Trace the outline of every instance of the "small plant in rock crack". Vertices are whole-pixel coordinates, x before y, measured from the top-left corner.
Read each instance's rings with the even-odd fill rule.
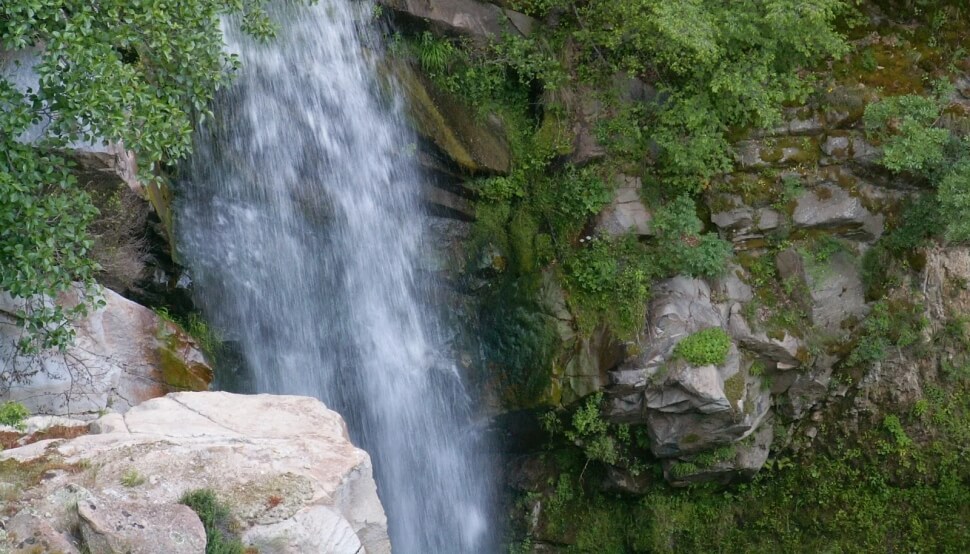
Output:
[[[121,478],[121,484],[126,487],[130,488],[139,486],[145,483],[146,479],[136,470],[132,468],[125,471]]]

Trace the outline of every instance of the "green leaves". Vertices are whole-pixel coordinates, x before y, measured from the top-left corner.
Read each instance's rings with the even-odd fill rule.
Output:
[[[577,11],[579,29],[574,34],[586,51],[587,61],[607,74],[617,71],[653,75],[668,97],[658,106],[652,124],[646,125],[660,150],[659,172],[675,191],[696,192],[714,175],[730,169],[731,162],[726,133],[730,127],[767,126],[777,122],[784,102],[802,100],[810,88],[810,81],[795,74],[800,69],[810,67],[826,57],[842,54],[848,46],[833,25],[847,8],[843,0],[774,0],[769,2],[698,0],[668,2],[661,0],[625,0],[621,2],[592,2]]]
[[[657,235],[656,248],[653,258],[665,274],[682,274],[711,277],[721,273],[732,252],[731,245],[714,234],[702,234],[702,223],[696,214],[696,208],[692,199],[687,196],[680,196],[657,211],[651,224]]]
[[[864,121],[870,136],[882,142],[883,150],[882,165],[895,172],[908,171],[918,173],[930,172],[937,168],[944,160],[946,146],[950,140],[950,131],[935,126],[948,102],[946,87],[941,87],[940,93],[935,97],[927,97],[916,95],[906,95],[887,98],[867,106],[864,117]]]
[[[966,157],[953,167],[942,179],[939,184],[938,195],[942,220],[947,222],[944,237],[951,242],[963,243],[970,241],[970,198],[970,146]]]
[[[224,51],[219,14],[242,13],[244,27],[264,38],[272,35],[272,26],[262,8],[263,0],[185,0],[171,3],[152,0],[102,0],[96,3],[84,1],[26,0],[0,3],[0,46],[13,51],[43,45],[34,69],[40,85],[24,91],[0,77],[0,289],[26,302],[18,320],[24,332],[23,347],[31,350],[66,346],[73,336],[68,321],[85,312],[94,296],[89,289],[98,268],[88,255],[92,244],[86,230],[97,214],[89,196],[79,187],[63,152],[76,142],[120,143],[136,154],[141,180],[154,180],[157,163],[175,161],[191,152],[191,130],[219,88],[228,84],[239,62]],[[74,287],[79,282],[86,301],[71,308],[55,306],[52,299]],[[18,141],[28,130],[41,134],[28,145]]]

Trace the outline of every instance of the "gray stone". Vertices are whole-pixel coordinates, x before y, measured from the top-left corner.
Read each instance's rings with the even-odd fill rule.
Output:
[[[607,465],[603,486],[604,490],[634,495],[642,495],[649,491],[650,487],[654,484],[654,480],[651,476],[651,472],[647,471],[641,471],[635,474],[630,469]]]
[[[645,346],[640,354],[625,362],[610,374],[611,383],[622,388],[643,388],[658,373],[677,342],[691,333],[704,328],[722,326],[721,315],[711,302],[711,291],[709,285],[701,280],[682,276],[666,280],[655,286],[649,310],[649,315],[644,335],[639,342]]]
[[[0,460],[32,461],[44,456],[55,456],[78,471],[54,473],[21,495],[18,507],[38,513],[51,513],[60,533],[71,527],[67,508],[88,498],[145,507],[176,504],[184,492],[207,487],[229,505],[231,515],[240,522],[243,542],[265,552],[298,553],[355,553],[382,554],[390,551],[383,509],[378,498],[368,454],[350,444],[343,419],[315,399],[295,396],[239,395],[220,393],[177,393],[145,402],[122,414],[112,414],[102,420],[122,418],[124,424],[103,425],[103,432],[64,441],[44,441],[0,452]],[[64,495],[74,481],[88,484],[90,495]],[[122,481],[129,473],[147,477],[137,486],[123,486]]]
[[[0,293],[0,401],[14,400],[21,402],[34,414],[65,415],[89,419],[109,409],[123,411],[143,400],[160,396],[175,390],[205,390],[212,380],[212,371],[195,341],[177,326],[148,309],[124,298],[109,289],[99,289],[106,304],[75,322],[76,340],[64,351],[53,350],[30,356],[21,355],[17,347],[21,331],[15,315],[26,302]],[[62,294],[57,304],[70,307],[80,301],[77,290]],[[13,375],[31,375],[29,382],[15,382]]]
[[[750,301],[753,297],[753,293],[752,288],[740,277],[744,274],[744,270],[736,264],[731,263],[726,271],[716,278],[712,286],[712,293],[718,297],[718,303],[722,303],[728,306],[738,303],[744,303]]]
[[[614,236],[624,235],[631,232],[640,236],[648,236],[653,234],[650,224],[653,216],[646,208],[640,198],[641,184],[640,178],[621,175],[617,178],[618,185],[611,203],[603,209],[597,217],[596,231]]]
[[[730,311],[728,327],[729,334],[741,345],[763,358],[774,362],[779,369],[789,369],[800,366],[803,362],[799,359],[800,353],[804,346],[801,340],[785,331],[782,338],[771,338],[763,331],[753,331],[742,315],[741,304],[734,304]]]
[[[6,542],[11,550],[3,550],[3,542],[0,542],[0,551],[16,554],[54,553],[61,554],[79,554],[79,550],[70,538],[69,533],[63,533],[56,530],[41,514],[36,514],[26,510],[18,513],[5,524],[6,534]]]
[[[475,209],[473,203],[469,200],[455,193],[433,185],[426,184],[421,187],[422,197],[423,201],[429,205],[434,213],[438,213],[468,220],[473,220],[475,217]]]
[[[535,20],[521,13],[498,7],[492,4],[470,0],[380,0],[384,5],[393,10],[411,17],[426,20],[444,32],[460,34],[481,39],[488,38],[497,38],[506,33],[512,33],[528,37],[535,25]]]
[[[747,440],[730,445],[729,456],[723,459],[718,459],[708,465],[698,465],[699,457],[693,456],[680,460],[663,460],[664,478],[674,487],[682,487],[702,483],[713,482],[725,484],[741,480],[749,480],[755,476],[767,460],[773,437],[773,427],[766,422]]]
[[[831,367],[814,368],[809,373],[799,375],[780,399],[778,405],[778,412],[790,419],[799,419],[803,417],[828,395],[831,378]]]
[[[695,452],[735,441],[751,433],[760,423],[771,404],[770,394],[760,383],[760,378],[751,376],[736,347],[732,345],[725,363],[719,366],[694,367],[682,360],[673,359],[672,353],[678,341],[703,328],[724,326],[721,313],[711,300],[711,290],[704,281],[678,276],[660,283],[655,289],[649,312],[647,327],[639,342],[644,345],[643,351],[610,373],[611,384],[606,413],[613,421],[646,425],[651,441],[650,447],[654,455],[663,458]]]
[[[884,228],[884,215],[871,213],[863,204],[861,199],[838,186],[830,183],[824,183],[814,188],[807,190],[797,198],[792,220],[796,227],[814,229],[825,229],[846,237],[872,241],[882,235]]]
[[[720,211],[712,211],[711,220],[724,234],[729,239],[736,243],[743,243],[750,240],[763,237],[766,231],[777,229],[782,222],[783,218],[774,208],[766,206],[757,208],[744,204],[741,196],[729,194],[715,194],[708,199],[708,206],[714,209],[720,207]],[[726,204],[734,207],[724,210]]]
[[[858,256],[848,251],[839,251],[833,254],[824,262],[814,262],[810,265],[803,252],[794,248],[789,248],[779,253],[775,259],[779,274],[783,281],[792,283],[793,297],[810,313],[814,326],[832,335],[842,334],[842,323],[850,318],[860,319],[868,313]]]
[[[154,554],[160,552],[171,554],[200,554],[205,551],[206,541],[205,529],[196,513],[188,506],[177,504],[141,504],[114,501],[103,498],[89,498],[78,503],[77,508],[80,521],[80,529],[86,545],[90,551],[106,554]]]
[[[845,135],[828,135],[821,146],[822,151],[827,155],[841,161],[848,160],[851,156],[851,145],[849,136]]]

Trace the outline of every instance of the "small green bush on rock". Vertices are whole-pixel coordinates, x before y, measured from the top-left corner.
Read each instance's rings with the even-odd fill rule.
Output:
[[[20,428],[24,419],[30,416],[29,410],[22,404],[17,402],[6,402],[0,406],[0,425],[8,425]]]
[[[231,528],[231,517],[228,507],[217,499],[214,492],[208,489],[199,489],[185,493],[179,501],[196,512],[203,524],[206,534],[206,554],[243,554],[245,550],[240,540],[234,537]]]
[[[715,365],[722,365],[725,361],[732,341],[725,331],[720,328],[714,327],[699,331],[681,340],[674,349],[674,355],[684,359],[689,363],[696,366]]]

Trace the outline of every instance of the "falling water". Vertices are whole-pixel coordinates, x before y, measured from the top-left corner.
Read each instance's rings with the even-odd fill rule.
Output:
[[[258,44],[228,25],[227,46],[240,54],[244,66],[234,86],[216,102],[214,119],[200,133],[195,154],[179,187],[176,211],[180,251],[192,272],[199,302],[214,325],[239,344],[259,392],[312,395],[322,399],[346,418],[355,441],[371,454],[395,552],[404,554],[483,552],[495,549],[489,517],[488,469],[458,374],[447,357],[414,266],[423,235],[416,193],[420,177],[409,157],[411,138],[402,127],[396,101],[379,92],[374,59],[364,49],[375,45],[365,23],[371,4],[352,0],[323,0],[311,7],[275,7],[272,15],[282,26],[277,41]]]

